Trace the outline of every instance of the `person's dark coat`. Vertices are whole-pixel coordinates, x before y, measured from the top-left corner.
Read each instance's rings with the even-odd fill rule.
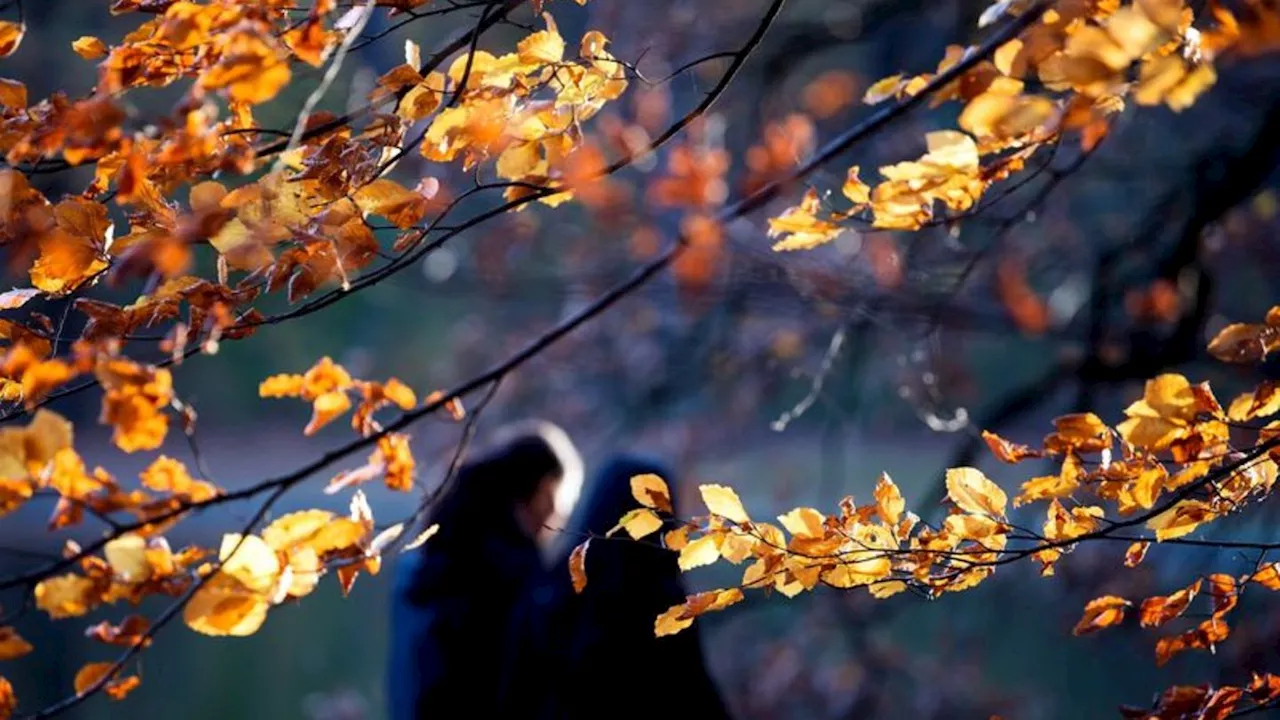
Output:
[[[387,680],[389,718],[393,720],[417,720],[421,718],[487,717],[501,711],[510,673],[519,671],[507,656],[510,646],[509,632],[514,618],[525,615],[519,608],[529,599],[530,588],[544,584],[546,572],[535,541],[519,526],[514,513],[512,474],[546,473],[526,458],[524,462],[487,461],[462,469],[432,519],[440,529],[422,548],[407,555],[397,566],[390,618],[390,653]]]
[[[555,624],[566,648],[563,660],[565,667],[558,717],[574,719],[618,717],[621,703],[641,702],[645,687],[660,695],[651,699],[659,706],[701,719],[729,717],[719,691],[706,668],[696,624],[674,636],[654,637],[656,616],[685,600],[686,592],[675,553],[645,542],[656,542],[656,534],[640,542],[602,538],[626,512],[639,506],[631,494],[630,477],[647,473],[658,474],[674,487],[673,477],[660,465],[638,457],[617,456],[604,466],[586,489],[586,494],[566,528],[571,538],[593,537],[586,555],[587,588],[579,595],[565,588],[568,580],[567,557],[555,565],[561,602]]]

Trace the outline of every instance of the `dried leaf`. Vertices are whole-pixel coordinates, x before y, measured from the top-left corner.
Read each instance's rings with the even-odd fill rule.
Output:
[[[574,548],[569,558],[569,567],[572,583],[575,593],[581,593],[587,585],[586,564],[586,555],[590,541],[589,537],[588,539]]]
[[[735,523],[748,523],[750,519],[741,501],[733,489],[726,486],[710,484],[699,485],[699,490],[704,503],[712,514],[717,515]]]
[[[670,491],[664,480],[655,474],[641,474],[630,478],[630,486],[633,497],[645,507],[652,508],[668,513],[672,513],[673,509]]]

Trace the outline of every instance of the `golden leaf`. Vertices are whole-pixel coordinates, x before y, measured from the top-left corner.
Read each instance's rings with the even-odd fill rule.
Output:
[[[30,269],[29,275],[33,286],[51,295],[62,295],[72,291],[107,268],[107,262],[101,255],[96,239],[75,235],[56,228],[41,237],[39,242],[40,254]]]
[[[134,533],[127,533],[114,538],[104,546],[103,552],[115,576],[122,582],[131,584],[145,582],[151,575],[152,569],[146,555],[146,540],[141,536]]]
[[[960,509],[970,513],[984,514],[1003,519],[1008,497],[1002,489],[986,477],[979,469],[969,467],[947,469],[945,481],[949,499]]]
[[[325,527],[334,519],[334,513],[323,510],[314,509],[289,513],[278,518],[264,528],[261,534],[262,540],[272,549],[279,552],[288,552],[291,548],[308,543]]]
[[[859,176],[860,168],[856,165],[849,168],[844,182],[841,189],[842,194],[851,202],[857,205],[864,205],[870,202],[870,187],[860,180]]]
[[[794,509],[784,515],[778,517],[779,521],[793,536],[810,539],[822,539],[826,534],[824,526],[825,518],[820,512],[811,508],[803,507]]]
[[[269,598],[246,587],[234,577],[220,572],[208,579],[192,596],[184,609],[184,621],[193,631],[212,636],[248,636],[256,632],[266,619],[269,607]]]
[[[113,700],[121,700],[140,685],[141,681],[136,675],[123,678],[118,677],[119,671],[112,662],[98,662],[84,665],[77,673],[74,680],[75,691],[77,695],[84,695],[102,683],[101,688],[104,693]],[[110,680],[103,682],[108,675],[112,676]]]
[[[585,562],[590,539],[588,539],[574,548],[569,558],[569,567],[573,589],[577,593],[581,593],[587,585],[587,579]]]
[[[304,377],[296,374],[279,374],[267,378],[259,385],[259,396],[263,398],[286,397],[297,397],[302,395],[304,387]]]
[[[221,565],[218,572],[232,577],[250,592],[265,594],[272,590],[281,571],[279,560],[273,548],[261,538],[255,535],[241,535],[237,533],[228,533],[223,536],[219,554]]]
[[[1140,623],[1142,627],[1158,627],[1179,616],[1186,610],[1199,591],[1202,585],[1202,580],[1197,579],[1194,583],[1168,596],[1158,596],[1146,598],[1140,608]]]
[[[313,435],[326,425],[347,412],[351,407],[351,401],[345,391],[334,390],[323,394],[316,398],[313,404],[313,416],[303,431],[306,436]]]
[[[47,612],[52,619],[61,619],[84,615],[99,603],[95,593],[95,582],[89,578],[74,574],[66,574],[45,579],[36,585],[34,593],[37,608]]]
[[[735,523],[748,523],[750,519],[738,496],[732,488],[726,486],[710,484],[699,485],[699,489],[703,502],[711,513],[717,515]]]
[[[625,530],[633,539],[640,539],[662,528],[662,521],[650,508],[638,508],[628,512],[622,517],[617,526],[610,531],[610,535],[620,528]]]
[[[87,60],[95,60],[105,56],[108,51],[106,44],[97,37],[89,36],[82,36],[72,43],[73,50],[81,57]]]
[[[353,200],[362,212],[383,217],[400,229],[410,228],[423,219],[426,214],[429,204],[428,198],[387,178],[379,178],[359,188],[353,196]]]
[[[675,634],[691,626],[694,618],[684,618],[684,604],[674,606],[660,615],[655,622],[655,637],[661,637]]]
[[[863,102],[869,105],[877,104],[896,95],[905,87],[906,83],[902,75],[898,74],[884,78],[872,84],[864,93]]]
[[[669,488],[662,478],[654,474],[642,474],[634,476],[630,479],[630,487],[633,498],[646,507],[656,509],[668,513],[674,512]]]
[[[1094,632],[1118,624],[1124,620],[1126,608],[1132,604],[1123,598],[1112,596],[1103,596],[1089,601],[1086,606],[1082,617],[1073,630],[1073,634],[1078,636]]]
[[[1149,541],[1140,541],[1133,543],[1127,548],[1124,561],[1125,566],[1130,568],[1135,567],[1143,561],[1151,544]]]
[[[1147,521],[1147,527],[1155,531],[1158,541],[1182,537],[1192,532],[1201,524],[1212,519],[1216,516],[1208,502],[1192,499],[1187,499],[1179,502],[1172,507]]]
[[[8,21],[0,21],[0,58],[12,55],[19,47],[25,34],[25,25]]]
[[[905,501],[899,489],[887,473],[882,473],[873,493],[877,503],[877,513],[884,522],[891,525],[898,523],[905,509]]]
[[[687,571],[695,568],[713,564],[720,556],[714,536],[706,535],[690,542],[680,550],[678,561],[679,566],[682,571]]]
[[[0,627],[0,661],[7,660],[13,660],[28,654],[34,649],[32,645],[19,635],[15,629],[8,626]]]
[[[291,74],[283,47],[270,35],[249,31],[232,32],[223,41],[219,61],[200,76],[199,85],[207,89],[225,89],[231,100],[251,105],[263,103],[274,98],[289,81]]]
[[[544,13],[543,18],[547,25],[547,29],[530,34],[517,44],[517,51],[520,62],[529,65],[547,65],[560,63],[563,59],[565,48],[565,44],[550,13]]]

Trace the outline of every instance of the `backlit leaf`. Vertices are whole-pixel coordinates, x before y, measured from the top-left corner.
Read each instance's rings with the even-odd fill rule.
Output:
[[[586,555],[590,541],[589,537],[588,539],[574,548],[569,557],[569,567],[572,583],[575,593],[581,593],[587,585],[586,564]]]
[[[679,553],[678,563],[681,570],[685,571],[712,564],[721,556],[713,536],[704,536],[690,542],[681,549]]]
[[[25,25],[13,22],[5,21],[0,21],[0,57],[7,57],[15,52],[21,43],[26,31]]]
[[[0,660],[13,660],[28,654],[35,648],[23,638],[13,627],[0,627]]]
[[[704,503],[712,514],[718,515],[732,522],[739,523],[749,522],[750,518],[735,491],[727,486],[711,484],[699,485],[699,490]]]
[[[626,513],[620,520],[618,526],[611,530],[610,534],[620,528],[625,530],[632,538],[637,540],[647,536],[658,530],[662,527],[662,520],[650,508],[637,508]]]
[[[978,469],[969,467],[947,469],[945,482],[949,499],[960,509],[972,513],[985,514],[998,518],[1003,518],[1007,502],[1007,494]]]
[[[1103,596],[1093,599],[1087,603],[1082,617],[1073,630],[1073,634],[1078,636],[1090,633],[1118,624],[1123,621],[1126,609],[1132,604],[1123,598],[1114,596]]]
[[[669,488],[663,479],[654,474],[643,474],[634,476],[630,480],[630,485],[632,496],[645,507],[652,508],[668,513],[673,513],[673,508]]]

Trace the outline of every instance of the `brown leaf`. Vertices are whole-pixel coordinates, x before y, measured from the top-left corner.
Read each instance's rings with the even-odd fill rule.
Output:
[[[982,431],[982,438],[997,457],[1004,462],[1012,464],[1020,462],[1025,459],[1041,457],[1043,453],[1028,446],[1011,442],[989,431]]]
[[[1118,624],[1123,621],[1126,610],[1131,604],[1128,600],[1115,596],[1103,596],[1089,601],[1086,606],[1082,617],[1073,630],[1073,634],[1078,636],[1090,633]]]
[[[572,583],[575,593],[581,593],[587,585],[587,579],[585,562],[590,539],[588,539],[574,548],[569,558],[569,567]]]

